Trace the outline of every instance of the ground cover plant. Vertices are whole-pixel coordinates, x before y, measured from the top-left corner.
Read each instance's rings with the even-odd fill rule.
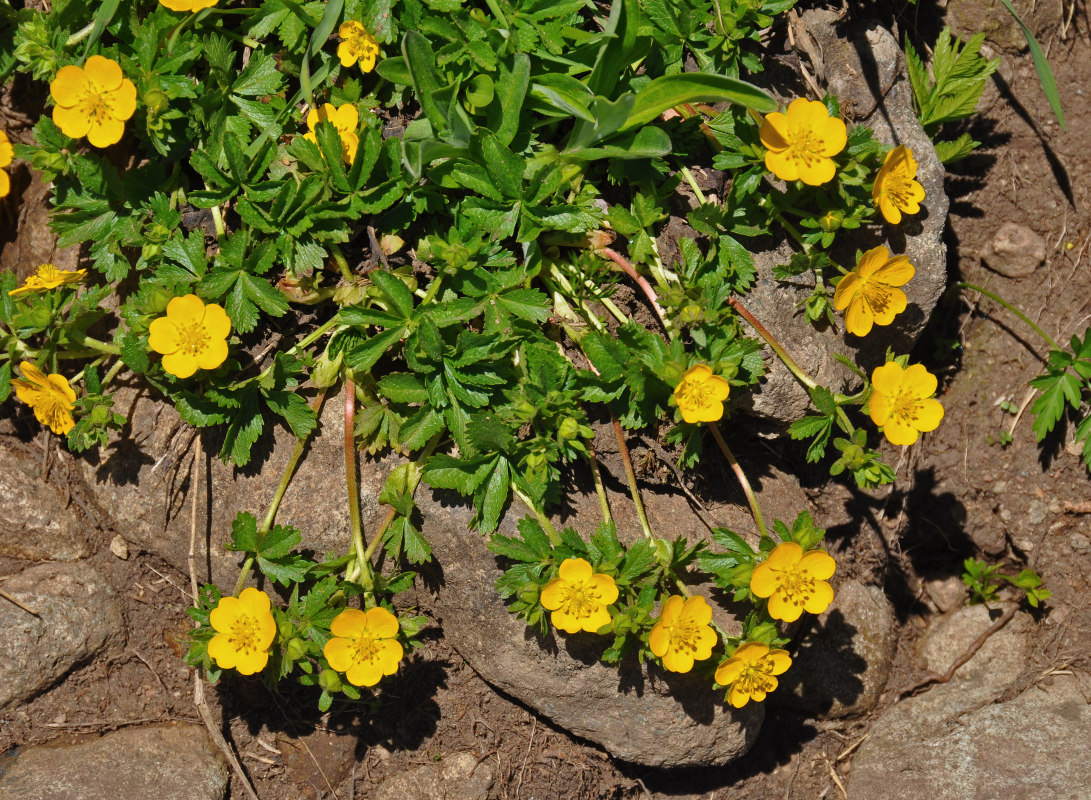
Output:
[[[174,405],[188,425],[222,431],[221,459],[244,467],[267,426],[285,424],[300,441],[265,517],[240,508],[230,543],[244,558],[235,587],[202,587],[188,659],[214,678],[225,669],[317,686],[322,710],[341,694],[354,701],[395,671],[425,620],[394,603],[432,552],[413,520],[418,486],[455,490],[472,501],[475,525],[507,568],[496,589],[532,629],[612,637],[603,659],[617,663],[629,652],[674,672],[701,670],[735,708],[764,699],[790,665],[783,624],[829,607],[835,566],[810,515],[766,523],[756,498],[717,425],[766,373],[766,345],[809,391],[815,409],[788,427],[790,437],[808,442],[807,458],[867,489],[893,480],[874,448],[880,437],[907,446],[942,422],[936,377],[894,352],[849,397],[815,383],[745,304],[757,275],[750,250],[772,231],[792,239],[796,251],[775,277],[813,280],[814,291],[801,309],[783,309],[799,325],[830,325],[855,338],[873,335],[905,309],[914,266],[882,245],[836,264],[830,248],[862,226],[897,226],[920,211],[924,195],[909,147],[886,148],[864,127],[845,125],[834,97],[785,104],[740,77],[761,72],[760,33],[792,3],[717,4],[433,2],[69,2],[41,13],[2,7],[0,78],[18,73],[48,86],[52,105],[34,127],[35,144],[0,145],[0,168],[22,158],[54,182],[52,225],[62,246],[84,244],[86,267],[66,272],[47,264],[21,283],[9,272],[0,277],[0,399],[12,394],[76,453],[100,445],[126,422],[112,400],[118,376],[131,374]],[[695,469],[710,455],[728,460],[748,498],[759,538],[718,527],[707,544],[673,539],[648,525],[630,467],[629,486],[643,526],[637,537],[619,536],[599,480],[603,524],[594,530],[556,529],[550,519],[573,468],[596,470],[591,414],[608,416],[626,461],[625,431],[652,430],[680,449],[679,468]],[[301,531],[276,521],[278,506],[328,394],[343,401],[351,543],[318,562],[300,553]],[[355,449],[404,455],[382,489],[388,517],[365,539],[355,498]],[[1086,390],[1086,342],[1073,341],[1071,358],[1057,349],[1038,412],[1055,422]],[[688,577],[699,571],[751,608],[738,635],[722,631]],[[671,198],[682,186],[698,199],[677,259],[665,264],[655,241]],[[731,176],[724,198],[706,198],[691,170],[709,164]],[[517,538],[494,532],[505,512],[523,515]],[[638,293],[643,310],[614,301],[621,283]],[[399,571],[375,570],[380,551]],[[266,590],[246,586],[256,570]]]

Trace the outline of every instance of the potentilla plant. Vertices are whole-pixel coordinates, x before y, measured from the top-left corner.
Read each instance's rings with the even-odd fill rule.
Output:
[[[850,397],[815,383],[745,304],[757,275],[749,241],[776,232],[798,246],[775,279],[813,278],[814,289],[793,324],[824,322],[852,337],[873,336],[905,309],[914,267],[905,256],[877,246],[843,266],[830,253],[846,231],[899,224],[927,203],[909,148],[885,149],[867,128],[846,126],[835,98],[794,98],[785,106],[739,76],[761,71],[761,37],[793,3],[771,0],[738,8],[692,0],[676,15],[637,0],[617,0],[607,9],[574,3],[337,0],[321,3],[190,0],[55,1],[48,13],[0,7],[0,80],[19,72],[37,84],[47,109],[32,128],[0,136],[0,193],[13,202],[9,172],[25,162],[50,182],[58,247],[81,246],[78,271],[43,264],[28,278],[0,275],[0,401],[11,393],[75,453],[107,443],[127,421],[113,404],[120,383],[146,385],[193,427],[219,430],[221,459],[243,467],[274,424],[288,428],[298,442],[264,520],[240,510],[227,545],[243,559],[235,587],[202,587],[188,660],[214,678],[226,670],[316,686],[323,710],[337,697],[357,699],[397,671],[425,622],[398,598],[433,553],[414,521],[419,484],[464,494],[504,571],[496,586],[513,611],[540,633],[613,637],[602,658],[616,664],[630,651],[672,673],[702,669],[734,708],[764,699],[791,664],[784,624],[829,607],[834,566],[809,515],[766,527],[757,498],[717,426],[766,373],[766,346],[808,390],[816,410],[787,428],[816,462],[834,445],[830,469],[867,489],[894,479],[874,448],[874,425],[893,445],[910,445],[942,420],[935,376],[891,353]],[[628,455],[626,431],[657,433],[662,424],[682,469],[699,469],[708,443],[730,464],[749,502],[757,537],[715,527],[708,542],[669,539],[648,524]],[[350,542],[321,562],[302,553],[302,531],[275,521],[279,504],[330,392],[343,396]],[[599,475],[591,418],[610,416],[642,531],[618,532]],[[356,503],[355,450],[400,454],[379,496],[389,512],[366,537]],[[602,522],[595,531],[556,530],[550,517],[576,469],[590,469],[601,502]],[[675,259],[662,259],[657,236],[682,185],[697,198]],[[752,607],[739,633],[727,634],[697,587],[702,576]],[[690,169],[718,168],[728,177],[724,198],[706,198]],[[523,515],[516,537],[495,533],[504,514]]]

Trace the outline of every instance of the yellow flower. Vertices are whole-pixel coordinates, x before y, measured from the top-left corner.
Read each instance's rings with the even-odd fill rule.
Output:
[[[766,115],[759,132],[761,142],[767,148],[765,167],[781,180],[792,181],[798,179],[809,185],[817,186],[832,180],[837,169],[831,157],[842,151],[847,143],[846,125],[842,120],[830,117],[826,107],[822,102],[798,98],[789,105],[786,113],[776,112]]]
[[[723,415],[723,401],[728,398],[730,387],[728,381],[721,377],[713,374],[711,368],[703,364],[698,364],[688,369],[682,380],[675,389],[673,396],[682,414],[683,420],[688,423],[711,422],[719,420]]]
[[[27,294],[43,292],[60,286],[74,284],[83,280],[86,275],[86,269],[71,271],[58,269],[52,264],[39,265],[35,274],[28,277],[22,286],[9,291],[10,296],[21,296]]]
[[[943,405],[933,398],[938,384],[936,377],[919,364],[912,365],[905,369],[895,362],[890,362],[875,369],[872,374],[872,393],[869,406],[869,414],[875,424],[883,428],[883,433],[893,445],[912,445],[918,440],[919,432],[935,431],[944,415]]]
[[[208,654],[221,669],[235,669],[243,675],[251,675],[261,671],[267,664],[269,651],[277,631],[276,624],[270,609],[270,599],[266,593],[255,588],[249,587],[242,591],[239,597],[229,596],[222,597],[217,606],[210,613],[210,624],[217,633],[208,643]]]
[[[165,316],[153,320],[149,328],[149,345],[154,351],[163,355],[163,368],[169,373],[180,378],[188,378],[199,369],[214,369],[224,362],[228,354],[226,339],[231,329],[231,323],[223,308],[216,304],[205,304],[194,293],[180,297],[175,297],[168,303]]]
[[[349,682],[356,686],[375,686],[384,675],[393,675],[397,670],[404,653],[402,646],[396,639],[400,626],[397,617],[383,607],[375,607],[366,612],[353,608],[346,608],[335,617],[331,624],[331,631],[334,636],[324,645],[323,652],[332,669],[345,673]]]
[[[18,399],[30,406],[33,410],[37,420],[59,435],[66,435],[75,425],[72,413],[76,394],[64,376],[57,374],[44,375],[34,364],[23,360],[19,366],[24,379],[12,379]]]
[[[10,191],[10,177],[2,169],[7,167],[12,163],[14,156],[14,151],[8,136],[5,131],[0,131],[0,198],[7,196]]]
[[[188,12],[195,13],[204,9],[216,6],[219,0],[159,0],[160,4],[173,11],[180,12]]]
[[[693,596],[685,600],[680,596],[672,595],[664,602],[659,619],[650,631],[649,646],[653,654],[662,659],[663,667],[670,671],[684,673],[692,669],[695,661],[704,660],[710,657],[717,640],[716,634],[709,625],[712,614],[710,607],[703,596]]]
[[[619,593],[613,578],[607,574],[594,573],[590,563],[583,558],[569,558],[562,562],[559,569],[559,577],[552,580],[542,589],[540,600],[543,607],[552,612],[551,621],[556,628],[571,634],[581,631],[594,632],[612,621],[606,607],[618,599]]]
[[[826,610],[834,598],[834,592],[828,581],[836,569],[836,562],[823,550],[814,550],[804,553],[800,545],[794,542],[785,542],[776,546],[766,559],[754,569],[749,586],[754,595],[761,598],[769,598],[768,611],[771,617],[788,622],[796,621],[804,611],[813,614],[819,614]]]
[[[358,145],[359,112],[353,104],[345,104],[336,108],[328,102],[322,106],[321,119],[332,123],[336,129],[342,141],[342,156],[344,161],[351,164],[355,158]],[[317,143],[315,129],[320,119],[320,109],[312,108],[307,117],[306,121],[309,129],[308,133],[304,134],[304,138]]]
[[[365,73],[373,71],[379,51],[379,47],[376,41],[360,22],[353,20],[349,20],[340,25],[338,33],[342,41],[338,44],[337,53],[343,67],[348,67],[358,62],[361,70]]]
[[[757,702],[763,701],[768,693],[774,691],[779,683],[774,676],[784,673],[791,666],[791,659],[787,651],[780,649],[772,650],[765,644],[749,642],[740,646],[735,652],[733,656],[722,663],[715,672],[715,679],[718,684],[730,687],[727,697],[729,704],[736,708],[743,708],[751,699]]]
[[[73,138],[87,137],[94,147],[104,148],[119,142],[124,132],[124,124],[135,112],[137,95],[135,85],[125,78],[119,64],[96,54],[87,60],[85,67],[70,65],[61,68],[50,85],[50,92],[56,104],[53,113],[53,120],[64,134]]]
[[[920,212],[920,203],[925,197],[923,186],[915,180],[918,166],[910,148],[900,144],[888,153],[875,179],[873,187],[873,200],[888,223],[897,224],[901,222],[903,213],[912,215]]]
[[[889,325],[897,315],[907,308],[907,298],[904,292],[897,288],[907,283],[914,276],[915,271],[907,256],[893,257],[886,247],[880,246],[864,252],[854,269],[840,280],[834,294],[834,307],[839,311],[845,311],[845,326],[850,333],[863,337],[871,331],[873,324],[882,326]]]

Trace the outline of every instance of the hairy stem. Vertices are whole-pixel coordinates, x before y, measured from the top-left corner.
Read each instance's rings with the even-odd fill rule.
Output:
[[[754,329],[763,340],[767,343],[782,362],[797,379],[809,390],[813,390],[818,385],[798,365],[786,351],[773,334],[759,321],[753,315],[736,297],[730,297],[728,302]]]
[[[348,496],[351,539],[351,548],[355,555],[355,561],[346,573],[346,579],[352,581],[358,580],[367,589],[373,588],[374,582],[373,572],[365,551],[358,497],[358,483],[356,471],[356,454],[354,430],[355,386],[352,380],[345,378],[344,426],[344,446],[346,486]]]
[[[542,510],[538,508],[531,498],[516,486],[512,485],[512,492],[531,512],[539,522],[554,547],[559,546],[562,542],[559,534],[556,530],[552,523]]]
[[[630,493],[644,534],[648,539],[652,539],[653,535],[646,514],[632,465],[628,447],[626,443],[623,429],[612,407],[610,410],[611,418],[618,444]]]
[[[765,537],[769,535],[755,494],[744,472],[723,438],[716,422],[712,422],[708,425],[718,445],[731,467],[749,503],[751,512],[761,537]]]
[[[591,469],[593,481],[600,505],[604,520],[608,525],[612,520],[608,500],[602,480],[600,471],[593,446],[589,446],[586,456]]]
[[[1056,351],[1064,349],[1039,326],[1026,315],[1011,303],[992,292],[978,285],[967,282],[958,282],[951,285],[950,290],[966,289],[978,292],[988,297],[1013,313],[1033,330]]]
[[[649,301],[667,334],[671,334],[671,327],[658,303],[657,295],[646,279],[638,273],[629,261],[611,248],[602,248],[600,252],[613,261],[639,286]]]

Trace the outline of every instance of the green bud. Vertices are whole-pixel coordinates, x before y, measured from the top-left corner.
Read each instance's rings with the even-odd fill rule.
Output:
[[[332,669],[327,668],[322,671],[319,676],[319,686],[329,694],[334,694],[340,692],[342,688],[342,679],[340,674]]]
[[[832,232],[837,230],[842,226],[843,220],[843,212],[830,210],[819,219],[819,223],[822,230],[828,232]]]
[[[568,416],[563,419],[559,427],[558,434],[562,440],[568,440],[576,438],[580,432],[580,426],[578,422],[575,418]]]
[[[142,102],[146,109],[149,117],[157,116],[167,110],[169,106],[169,101],[165,93],[161,90],[157,88],[150,88],[142,95]]]
[[[97,404],[93,408],[90,416],[93,424],[96,426],[104,426],[109,422],[112,414],[108,405]]]
[[[539,588],[537,584],[531,583],[527,583],[518,591],[518,598],[529,605],[537,603],[539,599]]]
[[[306,654],[307,650],[307,646],[305,642],[298,638],[293,638],[289,640],[286,649],[286,655],[288,659],[293,662],[302,659]]]

